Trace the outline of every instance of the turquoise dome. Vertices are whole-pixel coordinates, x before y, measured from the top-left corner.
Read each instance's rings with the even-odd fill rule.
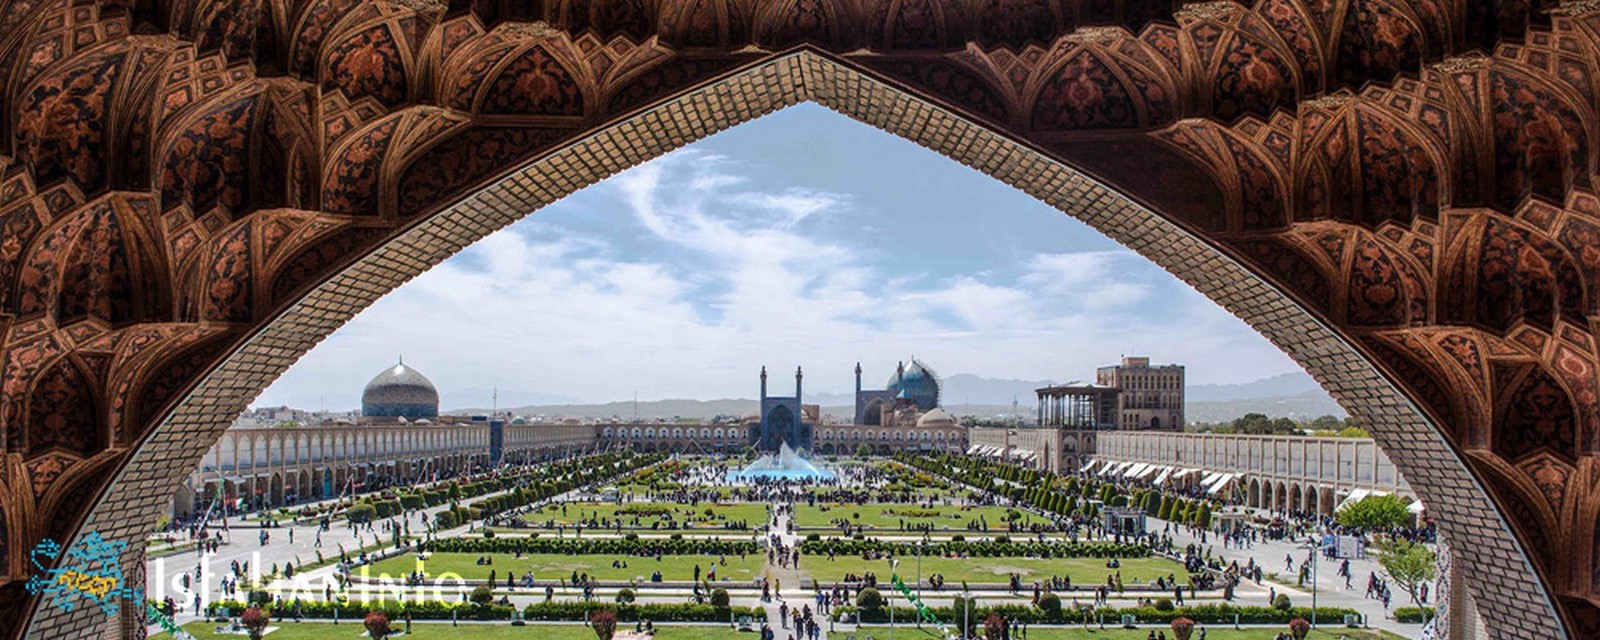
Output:
[[[897,398],[905,398],[911,400],[923,411],[928,411],[940,406],[941,387],[937,375],[923,363],[913,358],[902,372],[898,370],[889,380],[886,389]]]

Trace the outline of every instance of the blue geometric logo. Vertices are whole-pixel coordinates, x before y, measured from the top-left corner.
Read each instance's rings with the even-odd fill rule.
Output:
[[[117,613],[122,599],[134,599],[139,596],[135,589],[125,586],[119,558],[128,543],[124,541],[107,542],[98,532],[90,532],[79,543],[65,553],[65,557],[57,568],[47,568],[63,555],[60,546],[52,540],[43,540],[32,550],[31,561],[40,574],[31,577],[25,586],[30,593],[48,595],[52,604],[65,611],[74,611],[82,600],[94,603],[108,616]]]

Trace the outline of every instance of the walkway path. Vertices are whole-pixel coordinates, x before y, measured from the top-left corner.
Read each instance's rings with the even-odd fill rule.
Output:
[[[793,566],[787,568],[770,560],[764,570],[764,574],[782,589],[775,590],[773,600],[765,604],[769,624],[776,634],[777,640],[800,640],[800,631],[782,615],[781,604],[788,603],[790,607],[803,607],[811,605],[818,620],[822,619],[820,613],[815,612],[814,595],[802,587],[803,572]],[[799,545],[800,537],[788,529],[792,517],[786,512],[781,512],[777,504],[772,504],[773,515],[769,525],[769,531],[776,536],[783,549],[794,549]],[[827,624],[822,622],[819,629],[819,640],[827,640]]]

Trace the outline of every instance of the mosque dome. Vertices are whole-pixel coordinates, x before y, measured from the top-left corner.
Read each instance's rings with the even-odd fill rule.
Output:
[[[367,384],[362,397],[362,415],[366,417],[411,418],[432,418],[438,416],[439,394],[432,382],[424,375],[405,365],[402,361],[380,373]]]
[[[957,425],[956,418],[942,408],[936,408],[925,413],[918,419],[916,423],[918,427],[952,427]]]
[[[922,411],[931,411],[939,406],[941,386],[936,374],[924,364],[914,358],[902,370],[898,369],[891,377],[886,388],[893,396],[911,399]]]

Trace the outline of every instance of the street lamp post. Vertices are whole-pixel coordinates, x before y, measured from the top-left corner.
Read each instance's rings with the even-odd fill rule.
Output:
[[[1316,628],[1317,624],[1317,597],[1318,591],[1317,578],[1318,556],[1321,549],[1314,533],[1312,538],[1308,543],[1311,548],[1312,599],[1312,607],[1310,624],[1312,628]]]
[[[886,600],[889,609],[890,627],[890,640],[894,640],[895,636],[895,625],[894,610],[892,602],[892,595],[894,591],[893,583],[895,579],[895,576],[898,563],[898,559],[890,559],[891,579],[891,583]]]
[[[972,595],[970,591],[964,590],[962,594],[963,604],[963,623],[961,640],[965,640],[970,634],[970,610],[972,599]]]
[[[918,541],[917,548],[917,597],[920,602],[922,595],[922,582],[920,565],[921,557],[921,553],[923,545],[923,541]],[[919,629],[921,626],[921,619],[919,616],[917,624]]]

